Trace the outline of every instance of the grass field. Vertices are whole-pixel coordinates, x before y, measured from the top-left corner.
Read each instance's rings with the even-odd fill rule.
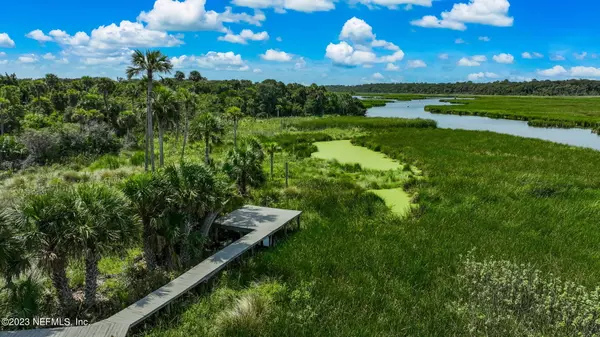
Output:
[[[531,126],[548,127],[562,127],[566,128],[579,127],[598,127],[600,123],[600,98],[594,97],[524,97],[502,96],[481,96],[468,100],[463,99],[447,100],[447,102],[458,103],[463,105],[445,106],[426,106],[425,110],[434,113],[483,116],[487,117],[520,120],[528,121]]]
[[[408,94],[401,94],[381,93],[358,93],[357,96],[363,97],[367,99],[391,100],[406,101],[421,99],[425,99],[425,98],[434,96],[436,95],[430,95]]]
[[[277,179],[253,194],[254,202],[260,205],[304,210],[303,229],[280,245],[262,253],[221,276],[212,292],[190,297],[169,315],[161,316],[147,336],[477,336],[590,336],[600,331],[599,313],[600,279],[600,205],[600,179],[597,172],[600,162],[600,153],[541,141],[484,132],[404,128],[396,130],[381,130],[355,139],[353,143],[376,149],[401,162],[409,162],[422,169],[425,180],[407,180],[404,187],[414,193],[419,206],[408,219],[395,216],[370,189],[392,188],[385,175],[364,177],[355,167],[308,158],[298,159],[283,153],[278,158]],[[282,181],[281,161],[291,161],[291,187],[285,188]]]

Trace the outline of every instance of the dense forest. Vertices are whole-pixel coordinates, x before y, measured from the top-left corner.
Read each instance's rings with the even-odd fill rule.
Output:
[[[71,156],[81,154],[98,155],[118,152],[121,146],[133,148],[143,143],[142,136],[146,125],[148,88],[147,73],[143,71],[134,76],[119,79],[83,77],[79,79],[62,79],[53,74],[48,74],[42,79],[19,79],[13,74],[0,75],[0,169],[17,169],[37,164],[42,165],[60,161]],[[246,117],[261,118],[295,116],[319,116],[328,114],[362,116],[367,111],[362,103],[350,95],[328,92],[325,87],[314,85],[286,84],[271,79],[258,83],[245,80],[212,81],[205,78],[196,70],[187,75],[179,70],[170,75],[154,77],[150,98],[152,102],[154,122],[150,123],[160,137],[167,132],[176,133],[178,137],[186,135],[189,127],[189,137],[201,138],[201,124],[207,122],[207,115],[220,119],[236,120]]]
[[[588,80],[544,81],[539,81],[535,79],[529,82],[511,82],[507,80],[488,83],[458,82],[456,83],[377,83],[352,86],[334,85],[326,87],[330,90],[336,92],[379,93],[402,93],[425,94],[438,94],[442,95],[451,94],[488,95],[524,95],[547,96],[596,96],[600,95],[600,81]]]

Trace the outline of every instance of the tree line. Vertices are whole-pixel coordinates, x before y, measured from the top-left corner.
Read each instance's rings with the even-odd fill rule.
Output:
[[[596,96],[600,95],[600,81],[588,80],[540,81],[534,80],[527,82],[513,82],[506,80],[487,83],[462,82],[452,83],[378,83],[349,86],[341,85],[335,85],[327,86],[328,90],[335,92],[376,93],[406,93],[440,95],[465,94],[480,95],[521,95],[544,96]]]
[[[183,139],[181,150],[182,158],[189,141],[200,140],[205,143],[207,159],[211,147],[224,124],[229,121],[236,127],[239,120],[246,117],[259,118],[336,115],[365,116],[366,110],[362,103],[347,93],[334,93],[319,85],[285,84],[272,79],[256,83],[246,80],[210,81],[196,71],[186,74],[178,70],[171,75],[173,67],[166,56],[157,51],[135,51],[125,77],[116,79],[84,77],[76,79],[63,79],[49,73],[43,79],[19,79],[13,74],[0,75],[0,168],[18,168],[33,164],[45,164],[63,160],[65,155],[71,156],[78,149],[85,154],[108,153],[118,151],[118,144],[134,147],[140,143],[147,144],[146,165],[151,169],[164,165],[163,140],[165,133],[170,132]],[[159,139],[158,166],[154,159],[154,143],[155,133]]]

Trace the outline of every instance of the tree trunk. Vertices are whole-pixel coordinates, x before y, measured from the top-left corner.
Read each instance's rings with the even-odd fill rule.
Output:
[[[274,153],[270,153],[270,170],[271,180],[273,180],[274,170]]]
[[[164,165],[164,152],[163,133],[163,128],[160,121],[158,117],[157,118],[157,122],[159,134],[159,166],[161,169]]]
[[[4,121],[2,122],[0,122],[0,135],[4,135],[4,128],[5,124]]]
[[[242,176],[241,177],[239,186],[240,192],[240,193],[242,196],[246,196],[247,194],[246,181],[246,177],[245,172],[242,172]]]
[[[157,264],[156,262],[156,258],[155,254],[153,236],[153,232],[150,226],[150,219],[145,219],[143,226],[143,248],[144,252],[143,253],[146,263],[148,270],[154,270]]]
[[[187,144],[189,125],[189,121],[187,116],[186,115],[185,125],[184,136],[182,149],[181,158],[181,162],[185,161],[184,160],[185,150]]]
[[[171,148],[174,149],[170,151],[171,153],[176,152],[176,149],[179,143],[180,133],[180,123],[181,122],[177,121],[176,126],[176,134],[175,145]]]
[[[69,287],[69,283],[68,278],[66,272],[66,260],[61,257],[57,257],[51,264],[51,280],[54,287],[56,289],[61,308],[66,309],[71,305],[72,301],[72,293]]]
[[[91,307],[96,303],[97,280],[99,272],[98,269],[98,263],[100,259],[100,256],[94,252],[89,251],[86,253],[85,260],[85,302],[87,307]]]
[[[236,118],[234,121],[234,146],[237,150],[237,135],[238,121]]]
[[[151,168],[153,173],[155,170],[154,141],[153,125],[152,106],[152,102],[151,98],[153,85],[153,76],[152,71],[149,70],[148,73],[147,98],[147,124],[149,147]]]
[[[214,212],[209,213],[204,219],[202,224],[200,228],[201,235],[204,237],[208,237],[208,236],[213,225],[218,216],[223,210],[228,202],[227,200],[224,204],[222,204],[220,209]]]
[[[205,161],[206,165],[208,165],[210,164],[210,160],[209,153],[210,152],[209,147],[209,139],[208,135],[205,135]]]

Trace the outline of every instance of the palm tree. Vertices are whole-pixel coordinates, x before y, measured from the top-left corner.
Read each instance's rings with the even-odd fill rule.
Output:
[[[190,91],[183,88],[180,88],[177,92],[177,98],[184,117],[184,136],[181,154],[181,160],[183,163],[189,132],[189,122],[193,115],[196,109],[198,96]]]
[[[228,108],[225,113],[226,117],[232,121],[233,121],[234,131],[234,147],[237,148],[237,133],[238,123],[244,116],[240,108],[236,106],[231,106],[233,107]]]
[[[98,273],[98,263],[102,255],[120,252],[138,239],[139,235],[138,228],[135,224],[135,220],[127,199],[117,191],[105,185],[97,184],[86,184],[76,187],[77,207],[77,222],[73,229],[72,237],[76,240],[70,243],[77,247],[85,258],[85,302],[90,307],[95,305]]]
[[[256,187],[263,183],[265,179],[264,173],[262,169],[262,163],[264,160],[264,152],[259,142],[253,139],[244,142],[238,149],[229,150],[223,169],[230,178],[236,182],[241,195],[246,196],[247,194],[247,187],[250,186]]]
[[[23,202],[17,210],[14,222],[24,233],[27,250],[32,252],[39,261],[41,266],[49,272],[52,283],[57,292],[58,298],[62,308],[68,308],[71,304],[73,299],[66,272],[68,259],[74,253],[72,244],[74,240],[72,227],[76,222],[76,203],[70,190],[60,186],[51,188],[41,193],[33,193],[25,197]]]
[[[144,258],[149,270],[155,269],[157,264],[156,255],[157,250],[156,233],[158,220],[165,210],[169,205],[169,191],[166,180],[161,172],[155,173],[147,173],[135,175],[131,177],[125,182],[123,190],[125,194],[128,198],[141,221],[142,225],[143,244]]]
[[[144,73],[147,78],[147,121],[146,125],[147,130],[146,139],[146,153],[145,170],[148,171],[148,159],[149,157],[153,171],[155,170],[154,151],[154,143],[152,115],[152,102],[151,97],[153,90],[153,77],[155,73],[170,73],[173,67],[167,56],[163,54],[158,50],[152,51],[148,50],[144,53],[137,49],[132,55],[131,66],[127,68],[126,72],[129,79]]]
[[[210,148],[211,144],[215,144],[219,143],[224,132],[220,119],[210,112],[206,112],[199,115],[195,118],[192,130],[193,135],[200,140],[204,140],[205,144],[205,162],[207,165],[210,164]]]
[[[270,155],[270,173],[271,179],[273,179],[274,165],[274,155],[275,153],[280,151],[281,149],[277,143],[272,142],[264,145],[264,148],[266,152]]]
[[[136,106],[135,102],[139,95],[141,90],[140,86],[136,83],[129,83],[125,88],[125,96],[131,99],[131,108],[134,113],[136,110]]]
[[[159,135],[159,167],[164,167],[164,132],[169,123],[173,122],[176,118],[177,110],[177,103],[173,91],[165,87],[159,87],[155,92],[155,96],[154,103],[156,108],[155,112],[157,120]]]
[[[102,93],[105,108],[105,112],[108,113],[109,109],[108,104],[108,98],[109,94],[113,92],[115,90],[116,86],[114,81],[109,78],[104,77],[99,79],[97,85],[98,90]]]
[[[18,229],[13,223],[14,219],[11,217],[15,214],[10,213],[7,209],[0,210],[0,273],[4,276],[7,288],[11,288],[13,284],[12,280],[22,272],[26,270],[29,266],[29,260],[22,234],[19,227]]]

